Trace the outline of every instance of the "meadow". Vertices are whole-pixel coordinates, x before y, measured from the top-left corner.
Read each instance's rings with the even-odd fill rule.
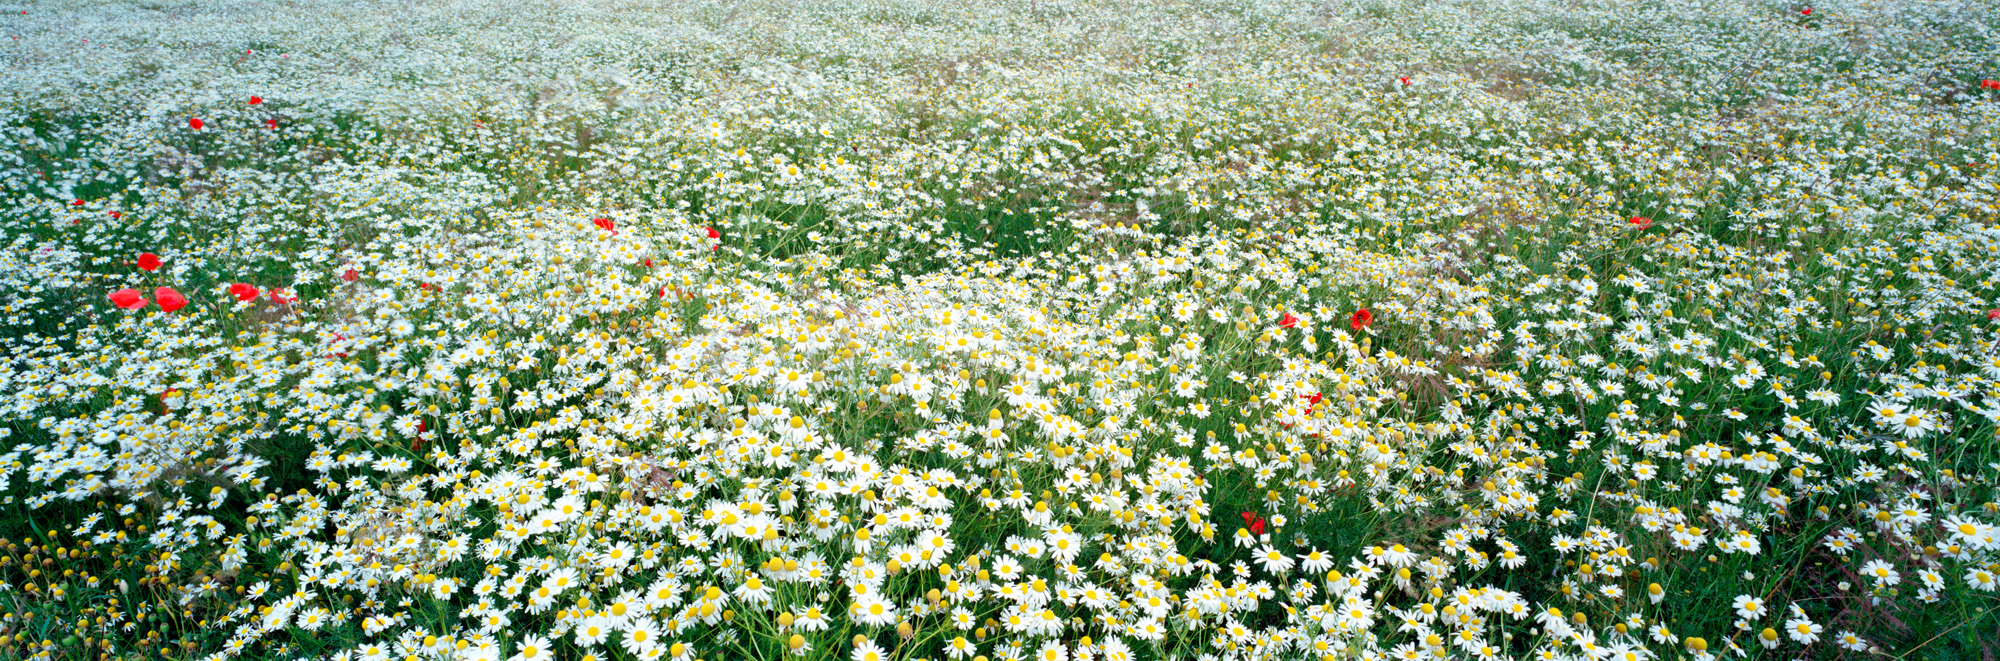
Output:
[[[582,2],[254,0],[43,0],[0,9],[0,659],[1119,661],[1829,659],[1994,659],[2000,641],[2000,9],[1976,0],[1188,0],[593,0]]]

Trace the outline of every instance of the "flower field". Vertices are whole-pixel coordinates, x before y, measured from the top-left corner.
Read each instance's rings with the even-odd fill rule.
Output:
[[[1977,0],[1662,3],[1649,0],[971,0],[599,0],[577,3],[51,0],[0,12],[0,659],[1124,661],[1515,659],[1994,659],[2000,642],[2000,10]]]

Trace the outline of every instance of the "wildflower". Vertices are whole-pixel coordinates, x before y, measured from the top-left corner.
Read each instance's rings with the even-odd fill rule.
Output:
[[[1283,314],[1279,324],[1280,328],[1293,329],[1298,327],[1301,323],[1299,319],[1289,312]]]
[[[1886,425],[1908,438],[1916,438],[1924,436],[1935,430],[1939,427],[1934,416],[1927,411],[1913,409],[1906,411],[1898,410],[1892,415],[1885,416]]]
[[[761,579],[755,576],[751,576],[734,591],[736,597],[743,601],[757,605],[768,603],[772,597],[774,590],[769,586],[765,585]]]
[[[273,129],[277,128],[278,121],[274,118],[266,118],[265,123],[268,129]]]
[[[858,643],[851,657],[852,661],[886,661],[887,657],[882,648],[871,640],[867,640],[857,635],[856,639]]]
[[[948,655],[954,660],[963,659],[976,653],[978,649],[977,644],[968,641],[962,634],[945,644],[945,649]]]
[[[141,270],[150,272],[156,270],[162,266],[162,259],[156,254],[147,252],[140,254],[136,260],[135,265]]]
[[[260,292],[255,286],[245,283],[235,283],[229,286],[229,292],[233,296],[240,302],[248,302],[257,298]]]
[[[1747,595],[1739,595],[1734,599],[1733,606],[1738,617],[1747,621],[1753,621],[1762,615],[1763,601]]]
[[[167,287],[159,287],[154,292],[156,300],[162,309],[168,312],[178,311],[188,304],[188,300],[174,289]]]
[[[1992,79],[1984,79],[1980,81],[1980,88],[1987,90],[2000,90],[2000,80]]]
[[[1859,573],[1875,581],[1882,586],[1893,586],[1900,583],[1900,575],[1891,564],[1880,559],[1875,559],[1866,563],[1860,568]]]
[[[110,301],[116,306],[122,309],[134,310],[146,307],[149,303],[140,292],[134,289],[127,288],[112,292],[109,296]]]
[[[529,634],[523,638],[517,649],[516,655],[510,658],[510,661],[541,661],[554,658],[554,653],[550,646],[549,641],[537,635]]]
[[[897,606],[871,593],[858,595],[851,607],[851,613],[856,621],[873,626],[885,626],[897,622],[899,618]],[[853,587],[858,588],[866,584],[857,584]]]
[[[1413,82],[1411,78],[1407,76],[1399,76],[1397,79],[1400,84],[1407,86],[1413,84]]]
[[[1367,308],[1360,308],[1350,316],[1350,326],[1355,330],[1361,330],[1366,328],[1374,323],[1375,318],[1371,310]]]
[[[1653,224],[1652,219],[1645,217],[1635,216],[1628,219],[1628,222],[1634,229],[1641,230],[1649,229]]]
[[[193,117],[189,117],[188,124],[191,130],[199,131],[203,129],[204,123],[201,119]]]
[[[1967,571],[1964,578],[1968,585],[1980,590],[1990,592],[1995,591],[1996,587],[2000,587],[2000,578],[1992,571],[1982,568],[1974,568]]]
[[[248,101],[249,105],[259,105],[263,103],[263,99],[260,97],[255,95],[251,95]]]
[[[1261,536],[1265,533],[1266,527],[1266,522],[1262,517],[1250,512],[1241,512],[1241,514],[1250,532],[1254,535]]]
[[[359,279],[360,274],[358,270],[351,268],[347,268],[340,276],[343,281],[350,282],[354,282]]]
[[[1823,631],[1822,626],[1807,619],[1800,617],[1787,621],[1786,626],[1789,636],[1796,642],[1803,645],[1810,645],[1817,642],[1819,633]]]
[[[288,305],[296,302],[297,298],[291,294],[288,290],[281,288],[273,288],[268,291],[268,296],[272,303],[280,305]]]
[[[1278,574],[1283,574],[1289,572],[1295,561],[1287,554],[1266,544],[1257,552],[1255,557],[1267,572]]]
[[[1402,544],[1394,544],[1380,554],[1380,558],[1390,566],[1399,567],[1407,567],[1415,563],[1417,558],[1416,554],[1411,552]]]
[[[599,217],[592,221],[599,229],[616,234],[615,228],[615,224],[613,220],[609,218]]]
[[[598,647],[612,632],[611,621],[602,615],[592,615],[577,623],[575,628],[570,630],[570,635],[576,636],[576,647]]]
[[[626,630],[621,646],[628,652],[635,655],[644,655],[658,647],[660,634],[658,626],[650,617],[640,617],[631,623]]]
[[[1985,315],[1988,320],[2000,320],[2000,308],[1993,308],[1986,311]],[[1987,81],[1990,82],[1997,82],[1995,81]]]

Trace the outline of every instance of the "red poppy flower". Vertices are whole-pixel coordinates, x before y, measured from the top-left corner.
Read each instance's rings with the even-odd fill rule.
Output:
[[[148,252],[139,255],[136,262],[136,266],[142,270],[150,272],[158,269],[162,264],[161,258],[155,254]]]
[[[133,310],[145,307],[149,303],[138,290],[127,288],[110,293],[109,299],[114,305],[122,309]]]
[[[2000,90],[2000,80],[1990,79],[1985,79],[1980,81],[1980,88],[1988,90]]]
[[[71,206],[75,206],[80,207],[86,205],[85,201],[80,199],[72,200]]]
[[[1288,329],[1297,328],[1300,324],[1300,320],[1287,311],[1283,316],[1279,323],[1280,327]]]
[[[613,220],[608,218],[597,218],[592,221],[596,226],[602,230],[615,233],[615,225]]]
[[[648,259],[643,260],[643,266],[649,268],[654,266],[653,260],[650,258],[646,258]]]
[[[1361,308],[1350,316],[1350,326],[1357,331],[1363,329],[1373,324],[1375,319],[1372,311],[1367,308]]]
[[[190,117],[188,123],[190,128],[197,131],[202,130],[204,123],[201,119]]]
[[[297,298],[284,290],[280,288],[273,288],[269,290],[269,298],[275,304],[284,305],[296,302]]]
[[[1246,524],[1252,532],[1259,535],[1263,534],[1265,527],[1265,520],[1260,516],[1252,512],[1246,511],[1240,513]]]
[[[1986,311],[1986,317],[1990,320],[2000,319],[2000,308],[1996,308]]]
[[[718,230],[712,227],[706,227],[705,232],[710,239],[719,240],[721,236]]]
[[[348,268],[341,275],[341,279],[348,282],[353,282],[358,280],[360,274],[356,269]]]
[[[277,126],[277,120],[273,118],[268,118],[264,121],[268,129],[275,129]]]
[[[1406,76],[1402,76],[1397,79],[1401,84],[1407,86],[1412,84],[1411,78]]]
[[[1813,12],[1812,8],[1806,7],[1801,10],[1801,16],[1811,16]]]
[[[246,283],[236,283],[229,286],[229,291],[239,302],[248,302],[257,298],[260,292],[257,287]]]
[[[251,105],[258,105],[263,103],[263,99],[258,96],[252,95],[249,99],[248,103]]]
[[[173,312],[183,308],[188,304],[188,300],[176,290],[166,287],[158,287],[155,292],[155,296],[161,308],[168,312]]]
[[[1636,229],[1641,230],[1649,229],[1653,224],[1652,219],[1645,217],[1635,216],[1628,219],[1628,223]]]
[[[441,288],[437,285],[427,282],[422,282],[419,286],[420,290],[431,292],[442,292]]]
[[[424,446],[425,442],[424,436],[427,434],[427,426],[423,420],[419,419],[417,425],[417,437],[412,439],[411,446],[411,451],[418,451]]]
[[[113,218],[116,219],[122,218],[122,212],[114,210],[107,213]]]

